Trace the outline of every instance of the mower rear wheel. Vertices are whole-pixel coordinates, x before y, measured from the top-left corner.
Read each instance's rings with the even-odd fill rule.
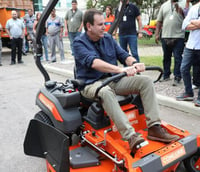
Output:
[[[200,168],[198,164],[196,164],[198,160],[198,163],[200,158],[200,153],[198,152],[194,154],[188,158],[184,160],[184,165],[188,172],[200,172],[199,168],[200,170]]]
[[[44,111],[39,111],[41,112],[36,113],[34,117],[34,119],[40,120],[41,121],[51,126],[54,126],[51,120],[48,116],[48,115],[43,112]]]

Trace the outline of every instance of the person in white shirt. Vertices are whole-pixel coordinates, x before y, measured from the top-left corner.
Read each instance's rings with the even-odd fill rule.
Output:
[[[183,53],[183,57],[181,65],[181,72],[184,83],[185,88],[185,92],[181,94],[182,95],[176,97],[177,100],[181,101],[193,101],[194,97],[193,88],[192,90],[191,73],[190,75],[191,66],[194,64],[200,66],[200,19],[200,2],[193,6],[192,6],[183,22],[182,27],[183,30],[190,30],[190,34],[185,48]],[[200,89],[198,95],[196,102],[195,100],[195,106],[199,106],[200,108]]]

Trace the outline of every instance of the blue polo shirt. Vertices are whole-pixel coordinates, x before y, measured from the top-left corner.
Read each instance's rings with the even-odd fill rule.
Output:
[[[136,24],[136,19],[140,14],[140,12],[137,6],[132,3],[128,3],[125,8],[124,10],[124,14],[121,21],[120,20],[119,27],[119,33],[120,37],[122,35],[137,35]],[[118,9],[116,9],[115,14],[116,17],[119,12]]]
[[[93,42],[88,36],[85,31],[85,33],[80,34],[82,35],[76,37],[73,43],[76,67],[76,78],[83,81],[85,85],[91,84],[103,77],[106,74],[104,73],[96,70],[91,67],[94,59],[100,59],[114,65],[117,65],[117,60],[124,63],[127,57],[130,56],[126,51],[122,49],[112,37],[110,34],[105,33],[104,37],[102,38],[97,42]],[[115,74],[110,74],[113,75]]]

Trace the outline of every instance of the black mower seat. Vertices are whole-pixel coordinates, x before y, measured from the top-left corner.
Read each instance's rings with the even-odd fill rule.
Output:
[[[131,95],[124,96],[118,95],[117,95],[117,99],[120,105],[121,106],[129,103],[133,100],[133,96]],[[96,100],[91,99],[81,96],[81,101],[83,104],[84,105],[89,106]],[[70,80],[71,83],[73,83],[74,87],[79,89],[80,88],[83,86],[83,82],[80,80],[74,79],[76,80]]]

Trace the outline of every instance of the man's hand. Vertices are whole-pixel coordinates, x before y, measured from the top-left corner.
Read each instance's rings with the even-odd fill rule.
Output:
[[[162,22],[161,21],[157,21],[155,35],[155,41],[158,45],[160,38],[160,33],[162,26]]]
[[[144,63],[136,63],[131,66],[127,67],[126,67],[122,69],[122,72],[126,72],[127,76],[133,76],[138,73],[141,72],[145,71],[145,67]]]
[[[138,37],[140,40],[143,36],[143,33],[141,32],[139,32]]]
[[[61,31],[60,35],[60,39],[61,41],[63,37],[63,33]]]
[[[146,71],[145,70],[145,64],[143,63],[134,63],[133,65],[136,69],[137,73],[142,72]]]
[[[157,33],[155,36],[155,40],[156,44],[158,44],[160,39],[160,37]]]
[[[130,67],[126,67],[122,69],[122,72],[124,72],[128,75],[126,76],[134,76],[137,72],[136,68],[133,66],[128,66]]]

